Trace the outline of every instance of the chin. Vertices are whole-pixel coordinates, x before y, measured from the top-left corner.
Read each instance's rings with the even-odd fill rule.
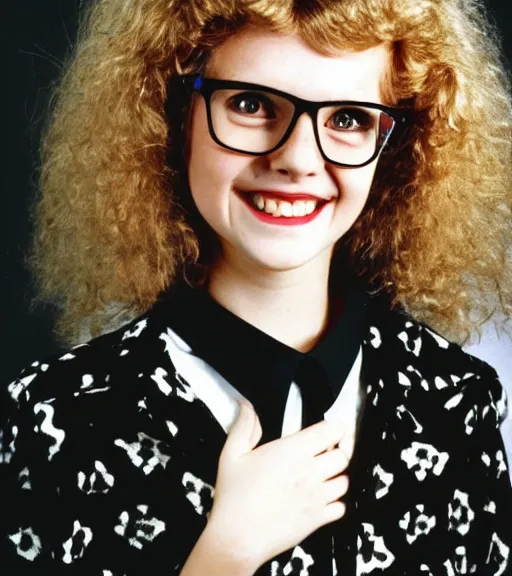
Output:
[[[247,260],[260,269],[270,272],[283,272],[300,269],[302,267],[308,264],[319,255],[305,255],[304,252],[295,254],[279,254],[275,253],[259,254],[246,254]]]

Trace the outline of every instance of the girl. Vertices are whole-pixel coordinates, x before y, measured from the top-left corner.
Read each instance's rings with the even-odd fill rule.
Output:
[[[449,0],[236,0],[98,0],[83,25],[76,51],[58,91],[44,145],[34,262],[43,295],[61,304],[60,334],[77,345],[62,357],[35,363],[7,387],[9,405],[2,435],[2,490],[8,506],[2,517],[2,567],[6,574],[168,575],[403,575],[506,574],[511,558],[511,492],[499,429],[506,400],[492,368],[463,352],[457,344],[495,310],[509,316],[512,308],[510,247],[511,177],[511,113],[507,82],[492,33],[478,2]]]

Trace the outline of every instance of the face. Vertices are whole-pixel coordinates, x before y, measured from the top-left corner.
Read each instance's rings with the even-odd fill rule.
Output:
[[[191,192],[200,213],[219,237],[222,249],[221,259],[241,261],[263,271],[282,271],[300,268],[316,261],[329,264],[335,244],[350,228],[362,211],[369,193],[378,159],[361,168],[343,168],[326,162],[317,147],[312,120],[307,114],[301,116],[289,138],[283,146],[269,154],[257,157],[228,150],[215,143],[208,131],[206,106],[203,98],[196,94],[191,112],[188,167]],[[381,46],[360,52],[344,52],[334,57],[321,55],[295,36],[285,36],[258,29],[250,29],[233,36],[215,51],[207,67],[206,77],[255,83],[271,87],[311,101],[350,100],[382,103],[381,85],[388,63],[389,56],[385,47]],[[265,211],[284,200],[293,206],[297,198],[310,201],[296,209],[302,215],[305,207],[320,206],[311,216],[284,217],[262,216],[254,206],[258,201]]]

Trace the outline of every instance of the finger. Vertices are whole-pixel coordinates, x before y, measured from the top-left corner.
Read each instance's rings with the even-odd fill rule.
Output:
[[[221,457],[237,458],[251,451],[257,443],[261,437],[261,428],[259,421],[252,405],[246,400],[239,401],[239,409],[237,417],[230,429],[222,452]]]
[[[329,504],[341,499],[347,492],[349,485],[349,481],[348,476],[342,475],[327,481],[324,483],[322,492],[325,499],[325,505]]]
[[[344,472],[348,466],[349,460],[343,450],[335,448],[319,455],[314,458],[314,465],[318,474],[318,478],[321,482],[337,476]]]
[[[336,446],[340,441],[344,434],[345,428],[343,424],[339,421],[333,420],[324,420],[287,437],[286,439],[292,443],[297,443],[299,446],[298,450],[301,450],[307,456],[315,456],[324,452]]]
[[[257,414],[254,410],[251,404],[251,408],[254,413],[254,423],[251,435],[249,441],[250,450],[253,450],[257,445],[261,439],[262,435],[262,429],[261,424],[259,418]]]
[[[320,521],[319,527],[330,523],[338,520],[344,516],[346,511],[346,505],[342,502],[338,500],[331,503],[326,506],[323,511]]]

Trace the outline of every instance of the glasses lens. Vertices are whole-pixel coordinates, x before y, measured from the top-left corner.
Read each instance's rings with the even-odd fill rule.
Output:
[[[250,153],[264,153],[276,146],[285,133],[293,117],[294,107],[292,103],[285,99],[265,91],[220,89],[213,92],[210,102],[211,116],[214,131],[216,136],[224,145]]]
[[[386,142],[394,125],[394,119],[381,110],[355,105],[321,107],[318,113],[318,130],[320,142],[325,155],[332,161],[349,165],[359,165],[368,161]]]

